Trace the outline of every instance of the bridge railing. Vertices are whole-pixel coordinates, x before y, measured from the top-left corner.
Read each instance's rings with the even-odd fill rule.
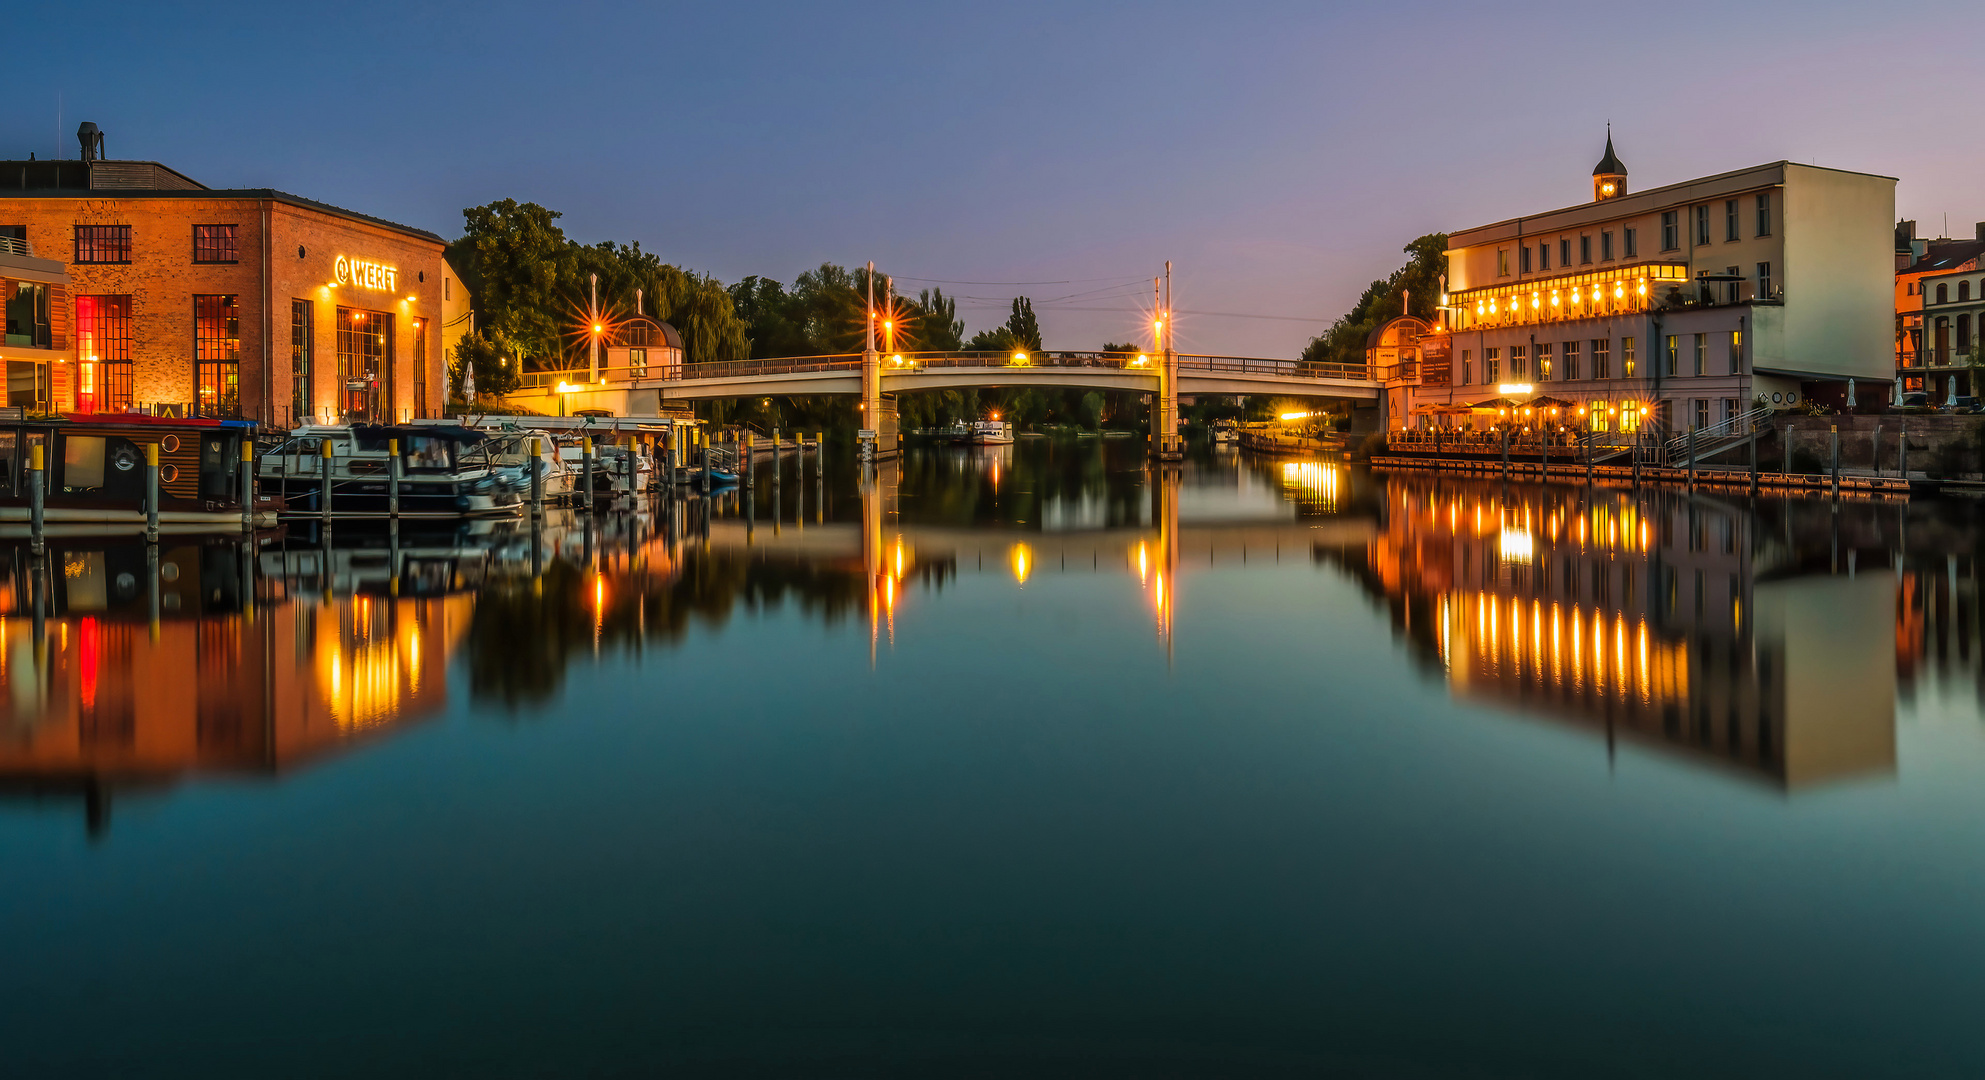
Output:
[[[1137,372],[1154,371],[1159,361],[1155,355],[1055,350],[1020,353],[993,351],[909,352],[882,355],[884,373],[907,374],[925,370],[1011,368],[1100,368]],[[648,365],[640,367],[602,365],[598,372],[601,381],[612,384],[644,383],[861,370],[862,354],[830,354],[826,355]],[[1367,365],[1194,354],[1178,354],[1180,372],[1254,375],[1293,379],[1371,381]],[[561,385],[581,389],[592,379],[590,368],[572,368],[522,372],[519,390],[557,390]]]

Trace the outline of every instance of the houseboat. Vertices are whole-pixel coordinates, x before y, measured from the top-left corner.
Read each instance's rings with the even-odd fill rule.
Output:
[[[975,445],[1001,445],[1014,443],[1013,424],[996,419],[977,421],[972,425],[968,441]]]
[[[71,414],[58,417],[28,418],[11,409],[12,416],[0,416],[0,534],[26,533],[31,517],[30,470],[34,446],[43,447],[43,506],[47,532],[58,535],[144,527],[146,520],[146,457],[148,448],[156,446],[159,460],[159,522],[166,531],[182,532],[241,527],[243,512],[242,452],[244,441],[252,440],[256,425],[243,421],[154,417],[138,414]],[[278,501],[258,498],[252,520],[259,525],[274,525]]]
[[[518,513],[529,494],[528,446],[521,434],[492,436],[482,431],[434,425],[306,426],[260,457],[256,476],[261,493],[282,500],[288,512],[313,515],[323,512],[323,475],[329,446],[331,512],[334,517],[381,517],[390,512],[392,475],[397,459],[399,511],[402,517],[456,517]]]

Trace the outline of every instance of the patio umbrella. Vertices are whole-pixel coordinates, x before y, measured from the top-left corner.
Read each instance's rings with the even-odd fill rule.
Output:
[[[1519,404],[1506,397],[1497,397],[1472,404],[1466,407],[1471,411],[1492,410],[1497,410],[1515,407]]]

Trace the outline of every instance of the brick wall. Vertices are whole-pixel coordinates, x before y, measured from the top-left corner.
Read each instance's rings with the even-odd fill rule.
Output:
[[[0,200],[0,224],[23,225],[36,256],[69,263],[70,285],[50,328],[67,348],[74,296],[107,294],[131,296],[134,399],[141,403],[190,403],[195,399],[194,295],[231,294],[238,298],[241,409],[244,416],[276,424],[289,424],[291,299],[313,300],[313,401],[337,406],[335,308],[340,304],[395,314],[394,416],[416,404],[416,380],[426,380],[426,413],[437,416],[442,406],[442,364],[438,334],[429,322],[440,310],[441,243],[303,205],[217,193],[214,197],[118,197],[106,192],[83,198],[12,196]],[[131,225],[132,253],[129,265],[74,264],[73,228],[80,224]],[[338,254],[395,266],[400,271],[394,292],[329,287]],[[230,265],[202,265],[193,262],[193,225],[238,225],[239,261]],[[415,356],[415,319],[430,324],[425,355]]]

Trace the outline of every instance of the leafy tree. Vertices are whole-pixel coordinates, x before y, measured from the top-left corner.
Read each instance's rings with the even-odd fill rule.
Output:
[[[1431,320],[1436,316],[1441,277],[1446,273],[1447,233],[1431,233],[1416,239],[1401,249],[1412,257],[1404,267],[1368,286],[1350,312],[1338,318],[1329,329],[1311,341],[1301,355],[1304,361],[1340,363],[1364,363],[1367,338],[1374,328],[1402,313],[1402,291],[1409,292],[1410,314]]]
[[[1020,351],[1039,352],[1043,348],[1039,325],[1032,307],[1030,298],[1020,297],[1013,300],[1011,313],[1005,325],[992,330],[979,332],[967,344],[967,349],[975,351]]]

